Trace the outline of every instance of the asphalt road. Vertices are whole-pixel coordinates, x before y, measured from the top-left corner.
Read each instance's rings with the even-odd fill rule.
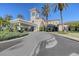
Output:
[[[37,46],[37,44],[41,41],[43,41],[41,45],[40,43],[40,49],[37,50],[40,50],[38,54],[37,52],[37,56],[64,56],[75,55],[73,56],[78,55],[79,55],[79,42],[71,40],[70,39],[55,35],[44,32],[31,32],[29,35],[24,37],[20,43],[15,42],[16,44],[12,46],[9,46],[9,44],[13,44],[14,42],[7,44],[6,45],[6,46],[5,45],[4,43],[2,46],[1,48],[0,46],[1,53],[0,51],[0,56],[28,56],[32,55],[32,53],[34,50],[35,46]],[[47,44],[45,41],[51,38],[52,36],[52,40],[54,41],[52,41],[54,45],[49,46],[49,48],[44,47],[47,46],[44,44]],[[6,48],[4,48],[4,45],[6,47]],[[50,40],[49,41],[50,43]],[[4,49],[1,49],[2,48]]]
[[[5,49],[3,45],[2,46],[1,48],[4,48],[5,50],[1,49],[4,50],[0,52],[0,56],[29,56],[33,54],[35,48],[38,44],[40,41],[50,39],[52,37],[49,33],[43,32],[30,32],[29,35],[25,36],[20,43],[15,42],[16,44],[12,46],[7,47],[9,44],[5,44],[7,45],[5,47],[8,49]],[[13,42],[11,43],[10,44],[15,43]]]
[[[44,47],[40,48],[39,54],[38,52],[37,56],[70,56],[68,55],[73,56],[77,56],[78,55],[79,57],[79,42],[71,40],[67,38],[62,37],[57,35],[51,35],[55,37],[55,41],[56,39],[57,41],[58,42],[56,46],[51,48],[44,48],[46,47],[42,48]]]

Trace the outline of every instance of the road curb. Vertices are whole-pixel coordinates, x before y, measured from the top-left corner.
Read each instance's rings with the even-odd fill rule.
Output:
[[[34,33],[27,37],[27,39],[31,39],[28,41],[27,40],[25,40],[26,38],[23,40],[22,43],[19,43],[8,48],[8,49],[5,50],[5,51],[2,51],[1,55],[5,55],[8,56],[9,55],[13,56],[14,55],[20,56],[23,55],[23,56],[36,56],[39,51],[41,51],[39,49],[40,48],[40,43],[43,41],[53,38],[53,36],[50,36],[49,34],[42,36],[39,37],[40,40],[37,40],[38,37],[37,38],[35,34],[33,39],[31,35],[33,35]],[[32,41],[32,43],[33,45],[32,46],[30,45],[30,47],[28,47],[29,45],[25,45],[25,44],[23,44],[23,43],[26,43],[25,41],[27,41],[27,44],[30,44],[30,43],[28,43],[28,42],[30,42],[30,40],[33,40],[34,39],[35,41]],[[20,48],[16,49],[16,47],[20,46]],[[23,44],[23,46],[20,46],[21,45]],[[14,49],[11,51],[11,49]],[[20,51],[22,54],[20,54]],[[45,37],[43,38],[43,37]],[[25,47],[25,46],[27,46]],[[23,47],[21,48],[21,47]],[[17,50],[19,50],[17,51]],[[40,33],[39,33],[40,34]],[[44,34],[45,34],[45,33]],[[36,37],[36,38],[35,38]],[[25,41],[24,40],[25,40]],[[11,43],[10,43],[11,44]],[[23,50],[24,49],[24,50]],[[23,51],[22,51],[23,50]],[[15,52],[16,51],[16,52]],[[18,54],[19,53],[19,54]]]
[[[50,33],[52,34],[64,37],[65,38],[69,38],[67,39],[73,40],[79,42],[79,38],[77,38],[65,35],[60,34],[56,33],[58,34],[54,33]]]
[[[1,50],[0,51],[2,51],[8,48],[21,42],[23,41],[21,40],[25,37],[22,37],[18,38],[9,40],[3,41],[0,42],[0,48]]]

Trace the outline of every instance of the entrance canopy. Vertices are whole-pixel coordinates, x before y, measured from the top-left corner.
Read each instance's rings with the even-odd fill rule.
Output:
[[[25,20],[21,19],[15,19],[17,20],[12,20],[9,22],[13,25],[15,25],[21,27],[25,29],[30,29],[31,27],[35,27],[36,25]]]

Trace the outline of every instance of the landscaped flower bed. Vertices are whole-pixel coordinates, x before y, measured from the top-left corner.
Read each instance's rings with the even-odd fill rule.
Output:
[[[9,39],[18,38],[24,36],[29,34],[26,32],[21,33],[19,32],[9,32],[3,31],[1,32],[0,33],[0,41],[9,40]]]

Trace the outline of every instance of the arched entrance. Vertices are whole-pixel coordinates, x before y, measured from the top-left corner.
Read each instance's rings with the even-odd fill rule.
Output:
[[[30,31],[34,31],[34,26],[30,26],[32,27],[28,30]]]
[[[47,24],[46,31],[51,32],[59,31],[58,30],[58,26],[50,24],[48,26]]]

